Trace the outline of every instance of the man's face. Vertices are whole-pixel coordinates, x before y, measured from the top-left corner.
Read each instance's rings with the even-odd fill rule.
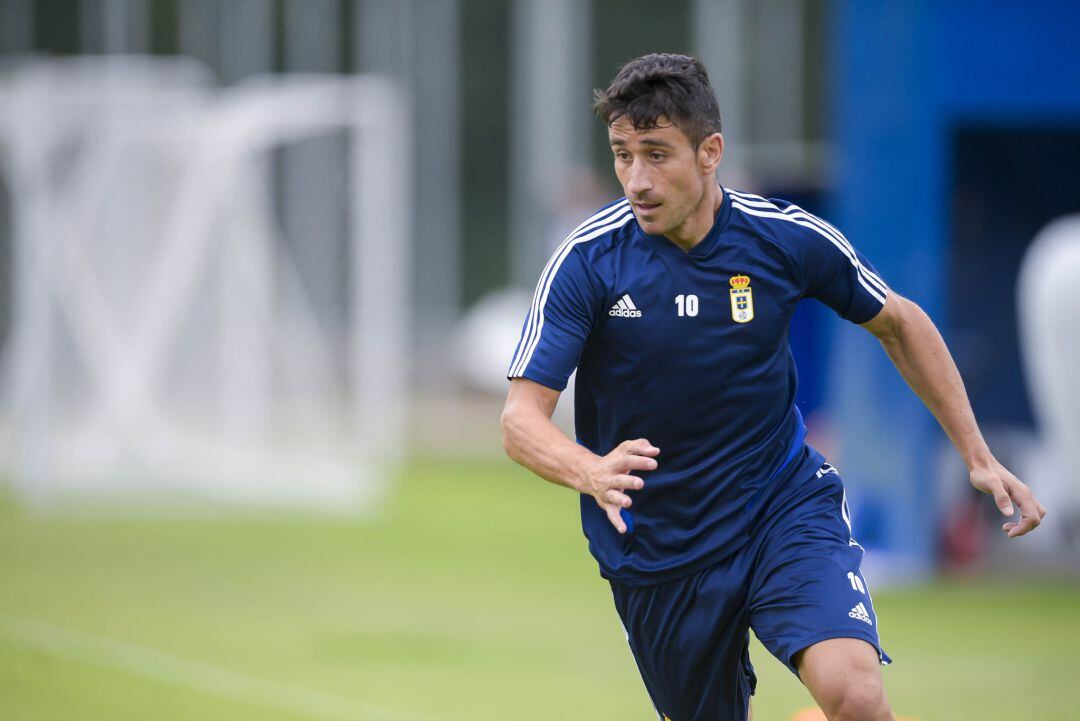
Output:
[[[679,128],[662,118],[655,129],[637,131],[626,116],[622,116],[608,126],[616,173],[626,196],[631,201],[638,223],[646,233],[653,235],[668,235],[684,224],[702,200],[709,176],[699,161],[699,155],[688,138]]]

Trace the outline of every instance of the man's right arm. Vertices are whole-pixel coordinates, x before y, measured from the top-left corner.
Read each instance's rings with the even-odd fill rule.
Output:
[[[619,533],[626,533],[626,526],[618,511],[623,508],[630,508],[632,501],[625,491],[642,489],[644,482],[640,477],[631,475],[631,471],[647,471],[656,469],[659,450],[645,439],[624,441],[606,456],[598,456],[572,440],[551,421],[560,392],[525,378],[513,378],[501,419],[503,445],[509,457],[548,481],[565,486],[584,494],[592,495]]]

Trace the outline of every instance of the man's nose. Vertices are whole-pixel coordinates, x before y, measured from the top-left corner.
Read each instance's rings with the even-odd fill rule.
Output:
[[[631,165],[627,185],[627,192],[632,196],[636,196],[648,191],[652,188],[651,176],[647,164],[636,159],[635,162]]]

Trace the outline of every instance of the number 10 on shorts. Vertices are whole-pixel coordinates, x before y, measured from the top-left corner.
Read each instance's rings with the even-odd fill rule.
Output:
[[[866,589],[862,579],[853,572],[847,572],[847,577],[853,589],[863,594],[866,594]]]

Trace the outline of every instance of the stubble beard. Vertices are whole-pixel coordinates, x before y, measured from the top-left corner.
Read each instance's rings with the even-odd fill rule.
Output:
[[[704,188],[702,188],[697,199],[681,207],[681,212],[678,213],[664,229],[656,234],[664,236],[669,236],[683,226],[693,215],[705,198]]]

